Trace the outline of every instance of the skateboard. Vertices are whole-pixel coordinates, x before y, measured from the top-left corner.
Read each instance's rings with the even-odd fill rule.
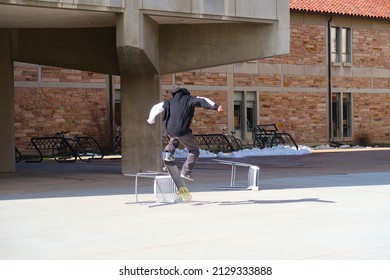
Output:
[[[174,161],[163,161],[166,168],[171,177],[175,184],[178,190],[179,195],[182,199],[186,201],[190,201],[192,198],[192,196],[188,189],[184,180],[180,175],[180,171]]]

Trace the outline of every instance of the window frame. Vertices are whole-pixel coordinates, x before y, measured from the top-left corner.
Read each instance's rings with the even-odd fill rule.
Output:
[[[236,136],[243,140],[252,140],[253,135],[253,131],[256,127],[259,120],[258,113],[258,91],[254,90],[234,90],[234,100],[233,121],[234,131],[238,132]],[[239,129],[236,125],[236,116],[235,112],[236,110],[235,106],[240,106],[240,119],[238,120],[239,124]],[[252,109],[252,113],[251,118],[253,123],[252,124],[253,128],[250,128],[248,122],[248,108]],[[238,95],[241,95],[241,99],[237,98]]]
[[[330,50],[331,57],[331,61],[333,66],[352,66],[352,28],[343,26],[331,26],[331,51]]]
[[[339,141],[351,141],[353,137],[353,92],[332,92],[332,139]]]

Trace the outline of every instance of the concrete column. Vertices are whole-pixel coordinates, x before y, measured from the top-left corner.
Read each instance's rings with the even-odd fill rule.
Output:
[[[148,125],[147,120],[151,107],[160,101],[159,51],[159,25],[148,17],[144,16],[140,8],[141,1],[126,1],[126,9],[123,15],[119,15],[117,21],[117,52],[121,78],[121,131],[122,173],[137,173],[141,171],[161,171],[162,160],[161,157],[161,118],[157,119],[155,125]]]
[[[122,174],[144,172],[149,170],[156,171],[161,171],[162,160],[161,157],[162,146],[161,129],[161,117],[157,117],[155,125],[148,125],[147,120],[151,107],[160,101],[160,78],[158,74],[148,73],[128,73],[121,76],[121,119],[122,125],[121,129],[122,139]]]
[[[13,63],[12,56],[11,35],[9,31],[5,29],[0,29],[0,107],[0,133],[1,131],[0,144],[1,153],[0,160],[0,172],[15,172],[16,168],[15,161],[15,139],[14,132],[15,134],[14,117],[14,84]]]

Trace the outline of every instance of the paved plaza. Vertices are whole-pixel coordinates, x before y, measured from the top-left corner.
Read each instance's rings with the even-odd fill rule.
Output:
[[[80,162],[60,164],[48,159],[38,163],[18,162],[16,174],[0,174],[0,259],[9,260],[125,259],[130,260],[176,259],[229,260],[239,259],[288,260],[390,260],[390,149],[373,149],[360,150],[314,151],[310,154],[298,156],[274,156],[233,159],[237,161],[258,165],[260,169],[260,190],[226,189],[230,184],[230,167],[216,162],[211,159],[200,159],[193,173],[195,181],[188,184],[194,199],[187,203],[165,204],[153,202],[153,180],[142,178],[139,182],[139,204],[135,203],[134,186],[134,177],[123,176],[120,171],[120,159],[106,159],[85,163]],[[248,168],[237,167],[236,186],[246,185]]]

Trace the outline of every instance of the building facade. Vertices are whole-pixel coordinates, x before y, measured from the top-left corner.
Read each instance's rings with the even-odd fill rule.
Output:
[[[291,0],[290,21],[290,54],[276,57],[192,71],[163,75],[161,79],[162,87],[161,100],[169,98],[171,90],[177,87],[186,87],[195,95],[209,97],[225,107],[225,112],[217,115],[210,111],[199,109],[193,121],[193,133],[226,133],[233,130],[248,145],[252,144],[253,131],[258,123],[275,123],[281,131],[290,133],[299,145],[316,145],[332,143],[349,143],[365,145],[390,145],[390,16],[366,14],[342,14],[329,10],[319,11],[310,7],[303,8]],[[119,77],[83,71],[20,63],[15,63],[15,116],[16,146],[23,152],[28,145],[31,137],[47,135],[60,131],[93,136],[110,146],[109,131],[120,125],[120,88]]]

